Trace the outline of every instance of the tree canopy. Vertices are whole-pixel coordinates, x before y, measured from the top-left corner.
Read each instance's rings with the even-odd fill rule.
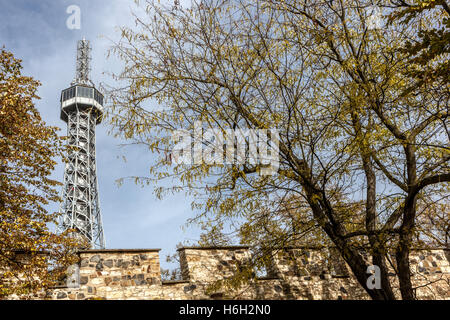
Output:
[[[160,156],[157,162],[150,164],[150,177],[136,177],[143,183],[155,183],[175,177],[180,183],[170,188],[156,187],[157,194],[163,196],[166,192],[183,190],[196,198],[192,206],[200,212],[196,219],[209,231],[202,236],[203,243],[225,242],[238,239],[255,247],[264,262],[271,248],[309,243],[335,246],[352,270],[359,282],[373,299],[395,299],[388,275],[388,263],[394,266],[403,299],[415,299],[408,256],[412,247],[449,245],[449,163],[450,157],[448,119],[449,114],[448,57],[448,43],[439,42],[439,54],[423,35],[437,28],[444,29],[449,17],[445,1],[419,1],[413,5],[428,9],[394,15],[403,10],[413,10],[403,2],[356,0],[319,1],[298,0],[286,1],[235,1],[213,0],[194,3],[191,8],[174,9],[149,0],[141,4],[146,14],[136,16],[136,28],[122,28],[122,38],[110,51],[124,61],[124,69],[113,77],[121,84],[109,88],[110,104],[109,115],[115,133],[158,152]],[[174,146],[173,131],[183,129],[193,133],[199,120],[204,131],[215,128],[219,130],[276,129],[279,134],[278,150],[279,166],[274,175],[261,175],[262,164],[172,163],[171,152]],[[382,289],[371,290],[366,287],[368,261],[363,258],[362,250],[370,253],[373,263],[381,268]],[[372,16],[373,7],[379,8],[381,17]],[[424,73],[437,75],[423,82]],[[377,24],[370,23],[374,18],[381,19]],[[212,142],[202,141],[204,149]]]

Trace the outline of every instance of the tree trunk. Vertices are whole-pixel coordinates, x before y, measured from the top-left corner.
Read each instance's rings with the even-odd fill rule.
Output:
[[[396,253],[396,257],[400,290],[403,300],[414,300],[415,296],[411,281],[410,265],[409,264],[410,242],[409,240],[410,236],[406,235],[400,235],[400,242]]]
[[[409,258],[412,235],[416,214],[416,196],[417,192],[414,188],[417,182],[416,165],[415,149],[413,145],[414,141],[412,143],[408,144],[404,147],[407,163],[407,172],[408,194],[405,200],[403,219],[402,223],[400,227],[399,241],[396,253],[396,259],[398,272],[398,276],[401,295],[404,300],[414,300],[415,296],[411,281],[411,274],[409,262]]]

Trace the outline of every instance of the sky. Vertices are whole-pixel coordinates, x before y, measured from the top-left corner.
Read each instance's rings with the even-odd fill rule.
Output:
[[[120,71],[121,61],[106,57],[107,51],[112,44],[112,40],[119,39],[120,35],[117,28],[121,26],[134,26],[134,21],[130,11],[140,11],[132,0],[0,0],[0,45],[22,60],[22,74],[39,80],[42,84],[37,93],[42,98],[36,101],[36,106],[45,122],[49,125],[61,128],[61,135],[66,135],[67,130],[66,123],[60,120],[60,91],[70,86],[75,74],[76,41],[84,37],[92,42],[91,80],[98,86],[102,81],[111,84],[111,79],[103,73]],[[139,146],[120,147],[124,142],[110,135],[107,120],[96,127],[96,152],[100,205],[107,248],[161,248],[160,255],[161,267],[171,269],[178,266],[173,263],[167,263],[164,258],[169,254],[174,254],[178,243],[194,243],[199,236],[199,230],[195,227],[182,228],[188,219],[196,214],[191,210],[191,200],[182,194],[168,196],[161,200],[157,199],[151,186],[143,188],[127,180],[119,187],[116,182],[119,178],[133,175],[146,176],[155,157],[147,150]],[[68,29],[66,22],[72,15],[65,10],[72,5],[80,7],[81,19],[80,29]],[[53,178],[62,181],[64,168],[61,159],[53,174]],[[49,211],[58,211],[59,205],[53,204],[48,207]],[[181,5],[186,5],[189,0],[181,1]]]

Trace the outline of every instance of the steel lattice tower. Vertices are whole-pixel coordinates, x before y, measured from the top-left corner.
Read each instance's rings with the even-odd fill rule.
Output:
[[[100,208],[99,205],[98,184],[96,169],[95,144],[95,126],[101,122],[103,110],[103,96],[95,87],[89,78],[90,66],[90,53],[91,49],[89,41],[83,39],[77,42],[76,76],[69,87],[61,92],[61,119],[67,123],[68,130],[67,134],[69,150],[67,156],[68,160],[65,166],[63,193],[63,202],[61,208],[61,220],[59,225],[60,231],[71,229],[77,230],[76,235],[88,240],[93,248],[104,248],[105,246]]]

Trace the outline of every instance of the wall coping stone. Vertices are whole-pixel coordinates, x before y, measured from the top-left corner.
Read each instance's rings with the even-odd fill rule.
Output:
[[[177,251],[180,251],[185,249],[206,250],[212,250],[217,249],[217,250],[249,249],[251,245],[232,245],[228,246],[189,246],[178,248]],[[322,249],[326,249],[337,248],[334,246],[312,246],[304,245],[302,246],[294,246],[276,247],[270,248],[273,250],[282,250],[303,249],[318,250]],[[440,247],[419,248],[411,247],[410,251],[429,250],[450,250],[450,248]]]
[[[251,247],[247,245],[231,245],[229,246],[206,246],[204,247],[200,246],[196,246],[182,247],[177,249],[177,251],[181,251],[186,249],[201,250],[231,250],[248,249]]]
[[[162,249],[156,248],[142,248],[138,249],[135,248],[131,249],[88,249],[76,251],[79,253],[107,253],[146,252],[158,252]],[[186,249],[201,250],[231,250],[248,249],[251,247],[248,245],[232,245],[228,246],[204,246],[206,247],[198,246],[189,246],[178,248],[177,251],[181,251]],[[286,247],[273,248],[273,250],[281,250],[304,249],[316,249],[333,248],[332,246],[328,247],[324,246],[290,246]],[[443,250],[448,251],[450,248],[444,248],[435,247],[431,248],[411,248],[412,251],[423,250]]]
[[[90,249],[88,250],[82,250],[76,251],[80,254],[81,253],[125,253],[130,252],[128,253],[143,252],[158,252],[162,249]]]
[[[337,247],[335,246],[311,246],[305,245],[303,246],[293,246],[277,247],[270,248],[273,250],[283,250],[302,249],[309,249],[313,250],[328,249],[332,249]],[[446,251],[450,250],[450,248],[441,247],[437,247],[421,248],[411,247],[410,249],[411,251],[430,250],[444,250]]]

